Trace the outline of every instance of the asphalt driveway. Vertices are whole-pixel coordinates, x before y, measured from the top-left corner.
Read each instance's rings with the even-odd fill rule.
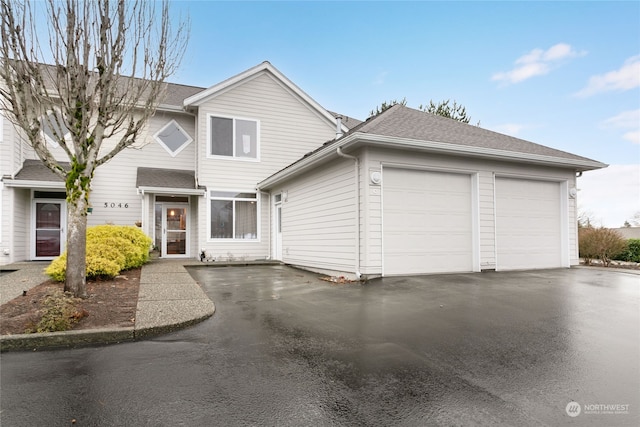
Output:
[[[582,269],[386,278],[363,285],[331,285],[301,271],[283,267],[192,269],[192,273],[218,305],[215,321],[225,332],[221,342],[234,356],[228,360],[250,356],[256,370],[237,380],[262,390],[272,379],[269,367],[279,360],[275,396],[289,388],[301,421],[375,425],[457,425],[484,424],[523,425],[572,423],[583,425],[639,425],[640,383],[640,276],[627,273]],[[565,410],[572,400],[581,405],[581,414],[572,419]],[[277,412],[278,402],[269,401],[268,406]],[[243,403],[251,408],[251,397]]]
[[[582,269],[391,278],[360,284],[337,285],[319,280],[316,275],[281,266],[194,268],[189,270],[216,304],[216,315],[197,326],[146,341],[107,346],[54,351],[2,353],[0,418],[3,426],[65,426],[75,419],[76,425],[195,426],[390,426],[545,425],[640,426],[640,276],[629,273]]]

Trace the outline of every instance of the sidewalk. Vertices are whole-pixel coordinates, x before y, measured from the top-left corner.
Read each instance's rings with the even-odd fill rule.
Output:
[[[215,311],[214,304],[186,270],[185,265],[203,265],[195,260],[161,260],[155,259],[142,267],[135,323],[131,328],[95,329],[59,332],[0,336],[0,351],[37,349],[113,343],[137,340],[173,331],[199,322],[213,315]],[[4,271],[0,275],[0,305],[22,294],[23,290],[27,290],[49,279],[43,272],[48,262],[21,262],[1,267]]]

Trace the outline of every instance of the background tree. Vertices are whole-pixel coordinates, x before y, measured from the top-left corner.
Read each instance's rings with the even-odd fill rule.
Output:
[[[186,46],[188,35],[188,23],[184,19],[173,25],[167,1],[51,0],[44,2],[8,0],[0,0],[0,107],[17,128],[22,130],[26,141],[49,169],[65,180],[67,200],[67,264],[65,288],[76,296],[86,297],[86,242],[87,212],[91,181],[97,168],[134,143],[143,132],[146,124],[163,97],[166,79],[176,71]],[[52,130],[56,141],[68,158],[63,161],[56,159],[44,137],[43,129]],[[47,17],[46,29],[36,16]],[[48,44],[40,42],[46,32]]]
[[[634,213],[634,214],[629,220],[625,221],[625,227],[640,227],[640,211],[638,211]]]
[[[375,110],[371,110],[369,116],[370,117],[376,116],[377,115],[381,113],[395,105],[399,104],[405,106],[407,102],[405,97],[400,101],[396,100],[392,100],[388,102],[384,101],[381,105],[377,106]]]
[[[451,100],[442,101],[435,105],[431,99],[428,106],[419,105],[419,110],[432,114],[453,119],[468,124],[472,118],[467,115],[466,109],[464,106],[460,105],[454,100],[452,105],[449,104]],[[480,126],[480,122],[478,122],[476,126]]]
[[[431,100],[428,106],[420,105],[418,109],[423,112],[432,114],[453,119],[465,123],[470,123],[471,117],[467,115],[465,106],[460,105],[454,100],[452,105],[449,105],[450,100],[442,101],[436,105],[432,100]],[[373,117],[398,104],[406,106],[407,102],[405,97],[401,101],[395,100],[389,101],[385,101],[374,109],[370,111],[369,117]],[[476,126],[480,126],[480,122],[478,122]]]

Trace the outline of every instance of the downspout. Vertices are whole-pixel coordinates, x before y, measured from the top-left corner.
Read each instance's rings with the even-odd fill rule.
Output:
[[[339,145],[336,150],[336,153],[341,157],[354,160],[355,182],[355,215],[356,225],[355,266],[355,274],[357,279],[360,279],[362,275],[360,271],[360,202],[359,179],[359,159],[355,156],[345,154]]]

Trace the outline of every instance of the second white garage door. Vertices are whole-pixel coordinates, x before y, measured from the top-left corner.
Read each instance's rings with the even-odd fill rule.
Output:
[[[562,235],[561,230],[562,216],[561,207],[560,184],[556,182],[506,178],[496,178],[495,183],[496,205],[496,227],[497,269],[502,270],[545,268],[562,267],[561,243]]]
[[[383,174],[383,263],[384,275],[395,275],[452,272],[468,272],[473,270],[471,175],[404,169],[385,168]]]

